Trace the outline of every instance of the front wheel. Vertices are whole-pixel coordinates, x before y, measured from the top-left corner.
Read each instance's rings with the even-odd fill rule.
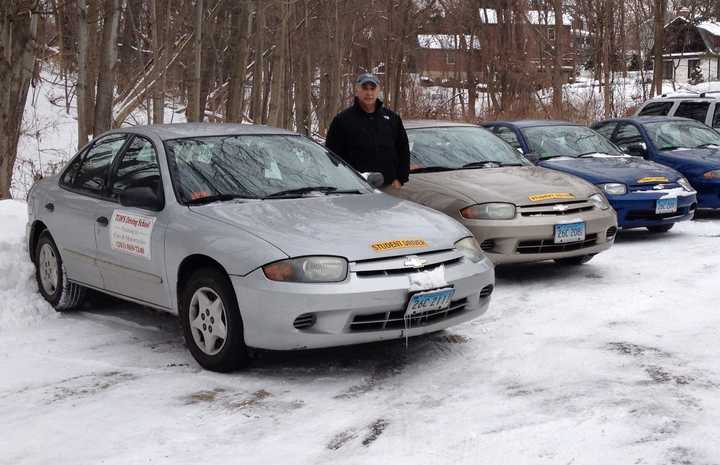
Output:
[[[228,277],[220,271],[210,268],[205,268],[194,272],[183,286],[179,312],[186,342],[191,353],[200,365],[207,369],[222,372],[229,372],[247,365],[249,360],[247,347],[244,342],[243,324],[236,297]]]
[[[57,311],[71,310],[81,305],[85,297],[87,289],[68,280],[59,251],[49,232],[45,230],[39,237],[35,250],[36,279],[40,293]]]
[[[674,225],[675,224],[665,224],[667,225],[648,226],[647,228],[649,232],[654,233],[664,233],[672,229]]]
[[[589,255],[574,256],[576,257],[559,258],[554,260],[557,264],[565,266],[578,266],[588,262],[593,258],[595,254],[587,254]]]

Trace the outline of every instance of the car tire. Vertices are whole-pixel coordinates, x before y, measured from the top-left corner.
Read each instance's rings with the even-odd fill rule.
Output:
[[[34,258],[36,269],[36,279],[39,290],[44,299],[53,306],[56,311],[67,311],[79,307],[85,299],[87,289],[82,286],[68,280],[61,256],[57,247],[48,230],[42,232],[36,244]]]
[[[674,224],[665,224],[667,225],[648,226],[647,228],[649,232],[654,233],[663,233],[667,232],[673,228]]]
[[[557,264],[565,266],[578,266],[588,262],[596,255],[594,254],[589,254],[587,255],[582,255],[573,257],[559,258],[554,260]]]
[[[196,361],[205,369],[221,372],[229,372],[246,366],[249,361],[249,353],[244,341],[244,328],[236,296],[229,279],[225,273],[213,268],[204,268],[196,271],[182,285],[179,314],[187,346]]]

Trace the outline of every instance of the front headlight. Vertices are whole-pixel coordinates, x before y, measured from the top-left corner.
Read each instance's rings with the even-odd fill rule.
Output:
[[[703,176],[706,179],[711,179],[716,180],[720,179],[720,170],[713,170],[704,173]]]
[[[623,195],[627,193],[627,185],[620,183],[606,183],[604,184],[600,184],[597,186],[604,190],[606,194],[613,195]]]
[[[691,184],[690,185],[689,181],[684,177],[677,179],[677,183],[685,190],[689,192],[693,192],[695,191]]]
[[[474,237],[467,237],[460,240],[454,244],[455,249],[459,251],[468,259],[476,263],[483,260],[483,254],[480,246],[477,241]]]
[[[267,278],[274,281],[311,283],[338,282],[345,280],[348,269],[348,263],[344,258],[327,256],[311,256],[284,260],[268,264],[262,267],[264,273]]]
[[[460,212],[463,217],[469,219],[479,219],[500,220],[513,219],[516,214],[516,209],[515,205],[508,203],[486,203],[482,204],[474,205],[461,209]]]
[[[607,200],[604,195],[600,193],[592,194],[588,199],[596,207],[602,210],[606,210],[609,208],[609,204]]]

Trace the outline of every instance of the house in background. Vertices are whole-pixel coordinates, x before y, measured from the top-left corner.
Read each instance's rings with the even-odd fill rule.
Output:
[[[681,11],[679,15],[665,26],[663,57],[663,78],[684,84],[700,78],[704,81],[713,81],[720,80],[720,22],[700,19],[691,20],[687,15],[687,11]]]
[[[469,68],[481,82],[486,81],[487,55],[494,50],[506,48],[506,45],[498,44],[502,19],[499,20],[497,9],[481,8],[478,12],[478,27],[476,35],[470,35],[460,30],[454,25],[446,23],[442,17],[438,18],[431,30],[421,31],[417,34],[417,46],[412,58],[416,70],[427,83],[456,85],[467,81],[467,75]],[[562,15],[562,33],[556,38],[555,18],[552,12],[529,10],[526,18],[513,18],[514,23],[526,22],[531,26],[527,34],[525,47],[528,53],[523,59],[522,66],[532,65],[540,72],[549,71],[553,64],[553,46],[560,40],[564,51],[562,62],[564,73],[567,79],[574,75],[576,58],[574,26],[569,15]]]

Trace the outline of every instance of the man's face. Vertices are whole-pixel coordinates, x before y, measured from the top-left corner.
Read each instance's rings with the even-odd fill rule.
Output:
[[[374,105],[375,102],[378,97],[380,91],[379,86],[377,86],[372,83],[365,83],[356,87],[356,91],[355,95],[362,103],[368,106]]]

